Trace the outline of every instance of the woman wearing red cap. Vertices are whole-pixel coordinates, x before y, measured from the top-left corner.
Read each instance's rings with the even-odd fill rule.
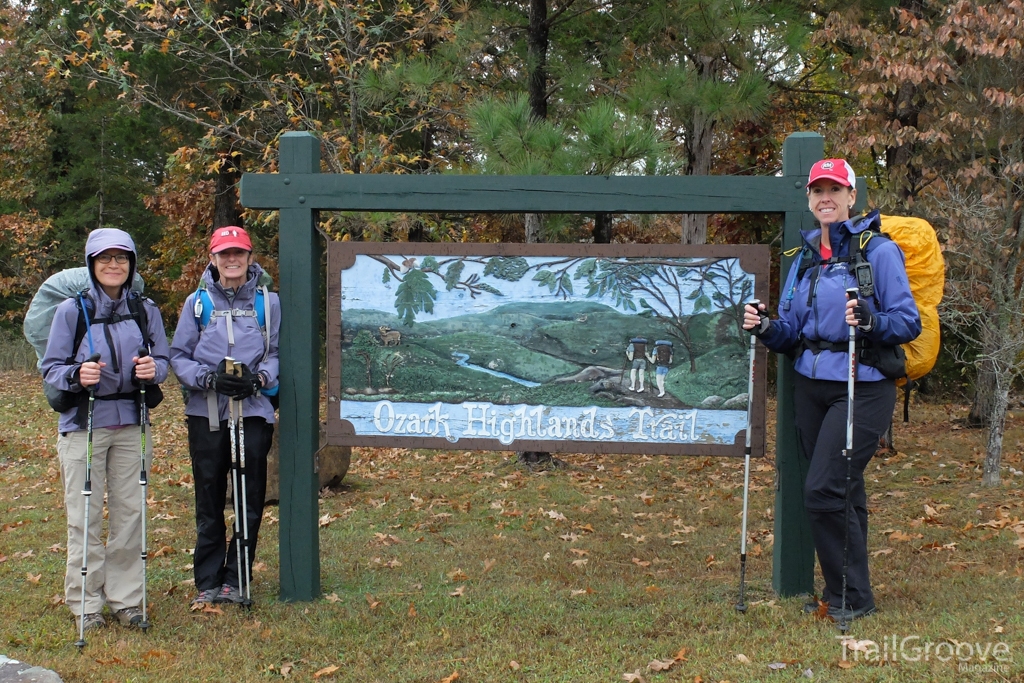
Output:
[[[198,594],[192,602],[193,609],[217,602],[248,604],[250,592],[244,578],[251,576],[266,490],[267,457],[273,435],[274,408],[268,396],[276,393],[278,381],[278,342],[280,311],[278,295],[267,290],[270,278],[254,260],[252,242],[244,229],[232,225],[215,229],[210,241],[209,263],[197,290],[185,301],[171,346],[171,366],[188,395],[186,413],[195,486],[197,537],[194,559],[194,574]],[[232,448],[235,441],[244,442],[245,474],[244,499],[248,541],[242,551],[249,563],[244,567],[238,552],[239,536],[226,543],[224,514],[228,475],[232,467]],[[228,357],[241,369],[239,375],[228,372]],[[242,417],[240,431],[231,429],[240,408]]]
[[[809,207],[820,228],[802,232],[803,246],[788,275],[775,320],[750,305],[745,307],[744,329],[750,330],[771,350],[788,354],[794,359],[795,379],[794,405],[799,448],[809,462],[804,494],[816,551],[825,584],[822,599],[829,604],[828,614],[841,623],[867,615],[876,610],[868,571],[866,495],[863,472],[890,423],[896,395],[894,378],[902,375],[899,345],[913,340],[922,330],[917,308],[910,291],[901,250],[893,241],[880,237],[879,211],[850,218],[857,196],[855,173],[844,159],[825,159],[813,165],[806,188]],[[848,469],[845,450],[849,362],[848,343],[850,326],[856,327],[857,364],[853,414],[853,448]],[[857,298],[848,300],[847,289],[858,288]],[[808,604],[807,611],[817,611],[817,602]]]

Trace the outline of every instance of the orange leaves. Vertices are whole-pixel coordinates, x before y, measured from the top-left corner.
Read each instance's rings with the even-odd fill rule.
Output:
[[[332,665],[321,669],[314,673],[313,678],[315,679],[319,679],[323,677],[332,675],[340,669],[340,667],[336,665]]]

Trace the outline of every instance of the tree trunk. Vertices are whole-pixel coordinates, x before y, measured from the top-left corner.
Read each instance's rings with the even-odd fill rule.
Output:
[[[216,180],[216,190],[213,223],[214,228],[226,226],[241,226],[241,208],[238,201],[237,184],[240,178],[240,170],[229,153],[225,153]]]
[[[975,384],[975,390],[973,402],[967,420],[968,426],[978,428],[988,426],[990,418],[994,413],[994,406],[996,387],[996,375],[988,363],[980,363],[978,369]]]
[[[529,54],[528,67],[528,78],[529,100],[532,115],[539,120],[547,119],[547,77],[546,58],[549,45],[549,33],[547,0],[530,0],[529,11],[529,21],[527,41]],[[526,243],[542,243],[542,215],[534,213],[524,214]],[[539,465],[548,467],[553,461],[551,454],[547,452],[519,451],[516,455],[517,462],[532,468]]]
[[[686,153],[686,175],[710,175],[712,156],[715,150],[715,119],[696,108],[690,121],[690,130],[685,139]],[[708,245],[708,213],[689,213],[684,215],[681,221],[682,233],[681,240],[684,245]],[[698,70],[703,78],[715,78],[716,62],[712,57],[701,57]]]
[[[544,242],[541,238],[541,233],[543,224],[541,214],[531,213],[524,214],[525,230],[525,242],[530,244]]]
[[[612,215],[608,213],[597,213],[595,216],[594,226],[592,232],[593,240],[595,244],[607,244],[611,243],[612,231]]]
[[[528,78],[529,100],[531,111],[536,118],[542,120],[547,118],[547,77],[546,58],[549,45],[549,28],[547,18],[548,13],[547,0],[530,0],[528,34],[527,39],[529,60],[528,65],[529,73]]]
[[[988,436],[982,483],[986,486],[996,486],[1000,484],[1000,469],[1006,414],[1008,405],[1009,387],[997,386],[1002,382],[998,382],[992,397],[991,412],[988,417]]]

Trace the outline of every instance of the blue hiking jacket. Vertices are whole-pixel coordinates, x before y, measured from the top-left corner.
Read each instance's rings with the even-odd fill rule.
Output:
[[[797,281],[801,260],[799,256],[794,260],[781,293],[777,319],[772,321],[768,332],[760,338],[768,348],[777,352],[797,352],[794,368],[800,374],[813,379],[847,381],[848,364],[846,351],[821,350],[817,355],[810,349],[801,349],[802,339],[846,344],[850,328],[845,321],[846,289],[857,285],[851,264],[847,262],[823,264],[820,255],[821,229],[801,232],[805,248],[812,253],[812,264]],[[876,237],[867,244],[866,256],[873,269],[875,296],[859,298],[875,316],[874,327],[867,334],[858,327],[856,336],[866,338],[876,345],[893,346],[913,341],[921,331],[920,317],[909,286],[902,250],[890,239]],[[834,257],[846,257],[856,250],[860,233],[870,229],[879,233],[881,225],[878,210],[865,215],[829,225],[829,235]],[[878,381],[886,379],[878,369],[858,363],[856,374],[857,381]]]

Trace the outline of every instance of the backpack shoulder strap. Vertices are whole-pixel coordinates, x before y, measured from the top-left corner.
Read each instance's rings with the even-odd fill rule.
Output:
[[[85,316],[92,314],[83,309],[83,305],[87,308],[91,301],[87,295],[89,290],[85,289],[76,293],[75,297],[76,306],[78,313],[75,332],[71,352],[66,361],[67,365],[75,362],[77,352],[86,334],[89,323]]]
[[[148,320],[148,314],[145,304],[145,300],[141,295],[133,291],[129,291],[127,298],[127,304],[133,318],[139,327],[145,345],[148,349],[152,350],[152,340],[149,333]]]

